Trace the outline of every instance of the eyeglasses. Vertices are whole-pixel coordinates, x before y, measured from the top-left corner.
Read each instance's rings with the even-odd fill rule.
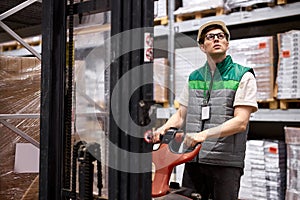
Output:
[[[221,40],[225,38],[225,33],[221,32],[220,33],[212,34],[213,33],[205,35],[206,39],[212,41],[216,38],[214,37],[217,36],[217,38]]]

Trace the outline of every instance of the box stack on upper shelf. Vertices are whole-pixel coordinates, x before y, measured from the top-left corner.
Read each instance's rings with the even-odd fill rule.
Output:
[[[286,200],[293,200],[300,199],[300,128],[296,127],[285,127],[285,141],[287,145],[287,185],[286,196]]]
[[[164,25],[168,23],[167,10],[167,0],[157,0],[159,1],[154,1],[154,21],[157,25],[158,24]]]
[[[202,1],[196,0],[182,0],[182,7],[178,8],[175,12],[174,10],[174,14],[176,17],[176,21],[179,22],[191,19],[198,19],[209,16],[215,16],[222,15],[223,13],[223,4],[224,4],[223,0],[213,0],[215,1],[207,0],[200,0]]]
[[[244,66],[250,67],[254,69],[255,74],[257,82],[257,86],[258,90],[257,98],[259,102],[266,102],[264,101],[270,102],[274,101],[274,72],[273,49],[273,39],[272,35],[267,37],[262,37],[250,38],[235,40],[230,41],[230,47],[228,52],[232,57],[234,61]]]
[[[263,7],[270,7],[275,6],[276,2],[275,0],[247,0],[249,1],[241,0],[224,0],[224,7],[226,12],[232,12],[244,10],[249,11],[256,8]]]
[[[247,1],[243,0],[216,0],[212,1],[208,0],[176,0],[175,5],[175,9],[173,14],[175,17],[176,22],[180,22],[187,21],[195,19],[200,19],[214,16],[218,18],[222,16],[230,15],[231,13],[246,12],[257,10],[261,8],[265,9],[278,7],[285,6],[285,4],[295,3],[298,0],[251,0]],[[159,0],[154,2],[155,20],[154,19],[155,25],[166,25],[168,22],[168,0]],[[264,13],[267,11],[263,11]]]
[[[278,42],[279,56],[278,69],[277,80],[278,88],[277,99],[296,99],[300,98],[300,50],[299,52],[300,46],[300,31],[293,30],[288,32],[278,34]]]
[[[168,0],[158,0],[154,1],[154,25],[167,25],[168,23]],[[174,4],[175,8],[174,8],[175,10],[180,7],[181,7],[182,3],[182,1],[180,0],[175,0]]]

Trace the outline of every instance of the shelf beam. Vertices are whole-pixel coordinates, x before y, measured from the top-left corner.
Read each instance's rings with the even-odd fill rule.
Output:
[[[268,109],[259,109],[257,112],[252,114],[250,118],[250,121],[265,122],[300,122],[300,109],[294,109],[282,110],[278,109],[274,110]]]
[[[270,7],[255,9],[251,11],[245,11],[232,13],[228,15],[223,15],[207,17],[201,19],[189,20],[181,22],[174,23],[174,29],[178,32],[182,33],[186,32],[197,31],[200,25],[208,21],[215,20],[221,20],[225,22],[229,26],[239,25],[258,22],[263,21],[271,20],[288,17],[295,17],[300,15],[299,11],[300,9],[300,1],[295,3],[287,4],[280,6]],[[166,35],[168,35],[168,26],[159,25],[154,27],[154,36],[156,37]]]

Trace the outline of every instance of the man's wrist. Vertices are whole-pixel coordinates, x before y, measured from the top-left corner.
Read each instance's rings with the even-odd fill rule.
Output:
[[[208,131],[206,130],[203,131],[199,133],[201,133],[204,140],[206,140],[208,137]]]

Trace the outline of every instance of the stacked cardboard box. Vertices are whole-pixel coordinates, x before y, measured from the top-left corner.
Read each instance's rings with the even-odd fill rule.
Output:
[[[37,58],[23,57],[12,57],[0,56],[0,114],[21,114],[23,113],[30,114],[40,113],[40,62]],[[17,143],[27,142],[14,132],[0,123],[0,184],[0,199],[21,199],[24,194],[34,179],[38,175],[35,173],[15,173],[14,169],[15,151]],[[39,141],[39,137],[40,127],[39,118],[35,119],[15,119],[5,120],[24,132],[37,141]]]
[[[267,199],[267,190],[266,188],[267,182],[265,178],[266,174],[264,156],[264,141],[260,140],[250,140],[249,142],[248,149],[250,156],[249,155],[251,166],[251,172],[252,192],[253,198],[257,200],[263,200]]]
[[[300,199],[300,128],[292,127],[285,127],[285,141],[287,145],[287,185],[286,196],[286,200],[291,200]]]
[[[247,140],[245,163],[244,174],[241,178],[240,187],[239,198],[245,200],[256,199],[284,200],[285,196],[286,180],[286,152],[285,143],[282,141],[258,140]]]
[[[300,77],[300,55],[299,51],[300,47],[300,31],[293,30],[285,33],[278,34],[279,58],[277,79],[278,89],[277,99],[291,99],[300,98],[300,81],[299,83]]]
[[[265,157],[266,181],[267,179],[267,199],[274,200],[284,200],[285,198],[286,180],[286,147],[284,141],[265,141],[264,149]]]
[[[251,146],[249,142],[247,142],[246,145],[246,152],[245,159],[244,164],[245,162],[244,172],[243,176],[241,178],[240,184],[239,199],[253,199],[252,186],[251,168],[251,160],[252,152],[248,149],[250,149],[249,146]]]
[[[273,50],[273,39],[270,35],[269,37],[260,37],[243,39],[235,40],[230,41],[230,47],[228,52],[232,57],[234,62],[238,63],[244,66],[250,67],[254,69],[255,74],[257,82],[257,99],[261,101],[273,99],[274,79],[274,74],[273,76],[274,71]]]
[[[266,197],[266,192],[264,189],[266,184],[264,178],[261,178],[265,176],[264,171],[264,162],[263,141],[258,141],[252,140],[254,141],[247,141],[246,147],[245,168],[244,174],[241,178],[240,184],[239,199],[261,199],[265,197]]]

